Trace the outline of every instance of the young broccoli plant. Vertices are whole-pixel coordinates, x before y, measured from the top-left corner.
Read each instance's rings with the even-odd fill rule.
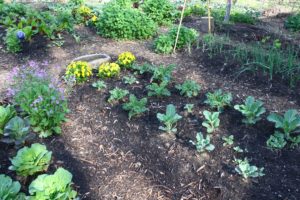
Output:
[[[171,94],[169,90],[167,88],[168,82],[166,81],[164,81],[159,84],[155,83],[154,82],[147,86],[148,92],[148,96],[156,96],[160,97],[165,96],[171,96]]]
[[[14,143],[16,148],[18,148],[23,145],[26,141],[33,139],[35,136],[35,134],[31,133],[30,132],[30,123],[28,119],[23,119],[17,116],[13,118],[5,125],[4,132],[4,137],[0,140],[5,143],[12,144]]]
[[[124,78],[123,79],[125,84],[127,84],[131,85],[135,83],[137,83],[137,79],[133,76],[132,75],[130,76],[124,76]]]
[[[274,131],[276,132],[272,135],[270,137],[267,141],[266,144],[267,142],[267,147],[273,150],[279,150],[283,148],[284,148],[287,143],[285,139],[285,135],[282,133],[278,131]]]
[[[147,98],[143,98],[140,100],[137,99],[135,95],[130,95],[129,98],[129,102],[124,104],[123,105],[123,109],[127,111],[129,111],[129,119],[130,119],[134,116],[135,116],[139,115],[148,110],[146,107],[147,102]]]
[[[299,142],[300,144],[300,135],[296,136],[292,136],[292,134],[299,133],[300,131],[300,116],[296,110],[292,109],[291,109],[286,112],[285,112],[284,116],[283,116],[273,113],[268,116],[268,121],[273,122],[275,123],[275,127],[277,128],[281,128],[284,132],[285,136],[286,139],[290,141],[294,144],[297,145]]]
[[[207,100],[204,102],[209,105],[210,105],[211,108],[215,108],[219,111],[217,112],[222,112],[225,107],[230,105],[230,104],[232,100],[232,94],[230,93],[223,93],[221,89],[220,89],[218,90],[217,90],[213,93],[207,93],[206,96],[207,96]]]
[[[235,159],[235,162],[237,165],[235,169],[236,172],[241,175],[246,179],[250,177],[258,177],[266,175],[263,173],[264,169],[265,168],[259,168],[253,165],[250,165],[250,164],[247,158],[243,159],[245,160],[237,159]]]
[[[247,119],[243,119],[243,122],[246,124],[254,124],[261,119],[261,115],[266,112],[266,110],[263,106],[263,102],[258,100],[255,100],[254,97],[250,96],[248,97],[247,97],[243,105],[235,105],[234,108],[235,109],[242,113],[246,118]]]
[[[99,81],[95,82],[91,85],[96,88],[97,88],[98,91],[100,91],[106,88],[107,87],[104,81]]]
[[[197,132],[196,138],[196,142],[190,141],[192,144],[196,146],[197,151],[201,153],[201,152],[208,151],[209,151],[209,152],[214,150],[215,148],[215,146],[214,145],[210,143],[210,137],[208,134],[206,138],[205,139],[203,135],[200,131],[198,134]]]
[[[154,81],[162,82],[164,81],[168,82],[171,81],[172,75],[173,70],[175,69],[175,65],[170,65],[168,66],[160,66],[154,69],[152,79],[151,77],[151,82]]]
[[[186,104],[184,107],[184,108],[187,112],[188,113],[192,113],[193,112],[194,104]]]
[[[207,128],[207,133],[212,133],[219,127],[220,123],[219,116],[219,112],[215,112],[211,113],[211,112],[205,110],[204,112],[203,110],[203,114],[206,120],[202,123],[202,127],[203,126]]]
[[[197,96],[198,95],[200,90],[201,90],[201,86],[194,81],[192,80],[186,80],[183,84],[179,84],[175,86],[180,92],[180,94],[190,98],[193,97]]]
[[[225,136],[223,136],[222,139],[224,141],[223,146],[231,146],[234,142],[234,137],[235,136],[231,135],[227,137]]]
[[[129,91],[127,90],[121,89],[117,87],[116,88],[110,91],[109,90],[110,96],[108,100],[109,103],[113,104],[120,101],[123,101],[125,97],[129,94]]]
[[[159,129],[167,132],[168,133],[175,133],[177,132],[176,123],[183,117],[176,113],[176,108],[173,104],[169,104],[168,106],[167,104],[166,113],[164,114],[158,113],[157,116],[158,120],[164,124],[166,126],[160,126]]]

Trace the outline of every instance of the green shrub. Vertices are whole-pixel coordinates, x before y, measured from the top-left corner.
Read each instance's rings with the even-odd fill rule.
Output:
[[[230,17],[230,21],[237,23],[254,24],[255,24],[257,19],[250,13],[246,12],[245,13],[239,12],[235,12],[231,13]]]
[[[151,37],[156,31],[157,26],[152,20],[139,10],[130,8],[122,7],[116,4],[111,3],[106,5],[103,9],[103,11],[100,16],[101,21],[100,19],[96,24],[97,33],[101,36],[116,39],[131,39],[129,40],[138,39],[145,39]]]
[[[290,29],[294,31],[300,31],[300,13],[294,15],[292,15],[288,17],[285,23],[285,27],[288,29]]]
[[[0,199],[3,200],[25,200],[25,194],[21,193],[19,193],[21,188],[21,186],[19,182],[17,181],[12,181],[12,179],[10,177],[3,174],[0,174]]]
[[[167,25],[172,23],[176,18],[177,15],[178,17],[178,10],[176,9],[174,4],[169,1],[171,0],[145,0],[142,6],[143,11],[145,12],[147,16],[151,18],[152,20],[160,25]]]
[[[200,16],[205,16],[207,12],[207,10],[203,5],[199,4],[197,4],[189,6],[185,9],[184,14],[185,17],[193,15]]]
[[[10,170],[16,171],[16,173],[20,176],[28,176],[36,174],[36,173],[45,171],[48,169],[51,159],[52,152],[50,152],[47,150],[45,145],[42,145],[38,143],[34,143],[36,144],[32,144],[30,148],[26,147],[23,148],[18,151],[16,157],[15,156],[12,160],[11,158],[12,166],[9,167]]]
[[[159,53],[168,54],[172,53],[172,51],[174,47],[177,34],[178,28],[176,25],[175,27],[171,28],[168,33],[165,34],[160,36],[156,39],[154,41],[154,48],[155,52]],[[191,46],[192,44],[196,42],[199,35],[196,30],[192,29],[182,26],[180,30],[177,44],[176,49],[183,49],[183,48]]]

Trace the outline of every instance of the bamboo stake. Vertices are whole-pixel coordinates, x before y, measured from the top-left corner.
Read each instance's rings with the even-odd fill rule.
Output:
[[[210,2],[212,1],[208,0],[208,6],[207,4],[208,8],[208,33],[211,34],[211,15]]]
[[[174,53],[175,53],[177,45],[180,32],[181,27],[182,25],[183,17],[186,5],[187,0],[184,0],[184,4],[182,9],[180,21],[178,28],[177,34],[174,47],[173,52]]]

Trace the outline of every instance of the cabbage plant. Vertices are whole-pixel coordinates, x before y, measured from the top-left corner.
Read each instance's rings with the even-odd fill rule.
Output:
[[[159,113],[157,115],[158,120],[162,122],[165,126],[160,126],[159,129],[167,132],[168,133],[176,133],[177,131],[176,125],[177,121],[178,121],[183,117],[176,113],[176,108],[173,104],[169,104],[168,106],[167,104],[166,112],[165,114]]]
[[[0,199],[3,200],[25,200],[25,194],[21,193],[19,193],[21,188],[21,186],[19,182],[17,181],[13,181],[10,177],[3,174],[0,174]]]
[[[21,149],[18,151],[16,157],[15,156],[12,160],[11,158],[12,166],[9,167],[10,170],[16,171],[17,174],[21,176],[29,176],[34,174],[38,172],[42,172],[47,170],[49,166],[51,160],[52,152],[47,150],[45,145],[44,145],[36,143],[32,144],[30,148],[29,147],[25,147]]]
[[[76,199],[77,193],[75,190],[73,190],[71,186],[72,182],[72,174],[68,171],[62,168],[58,168],[54,174],[50,175],[46,174],[40,175],[29,185],[29,188],[30,200],[71,200]]]
[[[3,130],[6,124],[11,118],[15,116],[16,112],[13,106],[9,105],[5,107],[4,106],[0,106],[0,136],[3,134]]]
[[[202,112],[204,113],[203,114],[206,120],[202,123],[202,127],[203,126],[207,128],[207,133],[212,133],[219,127],[220,123],[219,114],[221,113],[217,112],[210,112],[206,110]]]

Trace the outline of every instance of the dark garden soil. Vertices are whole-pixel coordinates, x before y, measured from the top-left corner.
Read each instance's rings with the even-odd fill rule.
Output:
[[[232,76],[235,66],[231,63],[224,63],[222,57],[210,59],[200,50],[192,49],[191,53],[183,52],[170,56],[157,55],[151,51],[151,41],[129,42],[116,41],[101,38],[87,28],[77,27],[78,32],[81,36],[82,42],[77,44],[70,36],[64,36],[65,42],[62,47],[30,47],[28,51],[17,56],[1,52],[0,59],[3,66],[0,70],[5,74],[13,66],[22,64],[27,60],[49,61],[49,69],[54,75],[61,76],[65,67],[73,58],[87,53],[104,52],[109,54],[114,58],[123,51],[131,51],[138,57],[138,63],[148,62],[156,64],[168,64],[175,63],[177,67],[174,73],[174,79],[169,87],[172,97],[158,98],[154,97],[148,98],[148,104],[149,111],[142,116],[128,120],[127,112],[122,109],[120,103],[113,106],[107,103],[108,91],[116,87],[125,88],[140,98],[147,95],[146,87],[150,81],[150,75],[137,77],[139,82],[130,86],[123,84],[121,77],[132,72],[123,71],[119,79],[106,79],[108,87],[104,92],[99,92],[90,85],[96,78],[87,83],[75,87],[69,98],[69,107],[71,111],[68,115],[69,121],[64,124],[62,135],[42,140],[53,153],[53,159],[49,172],[53,172],[58,166],[62,166],[72,172],[74,184],[82,199],[103,200],[240,200],[271,200],[275,199],[286,200],[295,200],[300,199],[300,148],[287,148],[278,152],[272,151],[266,148],[266,141],[274,131],[274,125],[265,120],[269,112],[283,112],[291,107],[299,110],[300,105],[299,88],[290,89],[283,83],[270,82],[262,75],[244,74],[236,79]],[[264,101],[268,112],[264,115],[264,119],[253,126],[246,127],[241,121],[242,116],[232,108],[227,108],[220,116],[221,123],[220,127],[212,136],[212,142],[216,147],[213,152],[198,154],[189,141],[194,140],[197,132],[206,132],[201,125],[203,120],[202,111],[211,109],[204,103],[205,93],[219,88],[232,93],[234,97],[233,105],[239,103],[248,96],[251,95]],[[166,105],[171,104],[176,105],[178,113],[184,117],[177,125],[178,132],[174,139],[158,130],[159,124],[155,114],[165,112]],[[248,157],[251,164],[264,168],[266,176],[245,180],[235,172],[234,158],[243,158]],[[174,88],[175,84],[182,82],[186,79],[192,79],[203,85],[201,93],[197,98],[188,99],[179,95]],[[13,172],[7,170],[10,163],[8,158],[15,156],[15,150],[1,143],[0,150],[0,173],[4,173],[18,179]],[[222,136],[234,135],[235,142],[232,147],[223,147]],[[196,106],[192,114],[187,115],[183,108],[186,103],[192,103]],[[233,150],[233,146],[239,146],[246,151],[240,154]],[[21,180],[27,187],[31,180]]]

